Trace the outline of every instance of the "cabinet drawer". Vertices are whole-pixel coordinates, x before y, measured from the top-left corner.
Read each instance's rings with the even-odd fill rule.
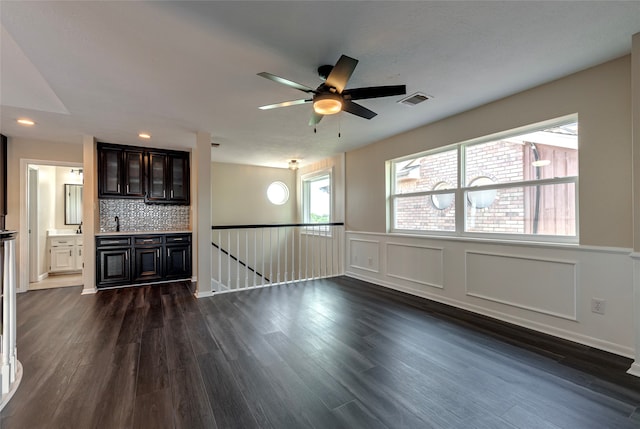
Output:
[[[70,246],[75,245],[75,237],[51,237],[50,240],[51,246],[53,247]]]
[[[167,235],[166,238],[166,243],[168,244],[181,243],[190,243],[191,241],[191,236],[190,234],[187,234],[183,235]]]
[[[131,237],[99,237],[96,241],[97,247],[114,246],[131,246]]]
[[[134,245],[136,246],[147,245],[162,244],[162,236],[143,236],[141,237],[134,237]]]

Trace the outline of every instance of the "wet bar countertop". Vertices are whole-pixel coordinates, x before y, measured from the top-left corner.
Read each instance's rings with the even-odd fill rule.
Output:
[[[104,232],[100,232],[95,234],[96,237],[103,236],[119,236],[142,235],[152,235],[175,234],[190,234],[193,232],[189,230],[167,230],[163,231],[134,231]]]

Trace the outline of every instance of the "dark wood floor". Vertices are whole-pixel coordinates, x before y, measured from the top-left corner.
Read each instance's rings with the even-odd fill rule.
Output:
[[[1,414],[1,429],[74,428],[242,428],[392,428],[598,428],[640,428],[640,379],[625,374],[629,360],[550,338],[348,278],[340,278],[222,295],[200,300],[193,299],[186,283],[105,291],[82,297],[78,288],[35,291],[18,296],[18,353],[26,374],[17,393]]]

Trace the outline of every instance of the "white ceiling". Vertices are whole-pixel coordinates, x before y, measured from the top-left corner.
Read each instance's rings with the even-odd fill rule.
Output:
[[[553,2],[549,1],[467,2],[130,2],[0,1],[0,88],[1,130],[4,135],[80,143],[84,134],[106,142],[174,148],[193,148],[196,131],[208,131],[221,146],[211,151],[214,161],[285,167],[289,158],[302,159],[302,164],[388,137],[629,53],[632,33],[640,32],[640,2]],[[264,70],[312,87],[321,84],[315,70],[321,64],[333,64],[344,53],[360,61],[347,87],[407,84],[407,93],[423,92],[435,98],[412,108],[398,103],[399,96],[358,102],[379,114],[370,121],[344,113],[323,119],[315,132],[307,123],[312,109],[306,104],[261,112],[257,106],[301,98],[305,94],[255,75]],[[24,116],[34,119],[38,124],[30,129],[17,125],[15,119]],[[143,130],[152,134],[151,142],[142,142],[136,135]]]

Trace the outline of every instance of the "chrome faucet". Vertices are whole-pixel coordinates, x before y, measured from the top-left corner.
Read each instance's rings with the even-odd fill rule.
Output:
[[[119,217],[117,216],[115,216],[116,228],[116,232],[119,232],[120,230],[120,224]]]

